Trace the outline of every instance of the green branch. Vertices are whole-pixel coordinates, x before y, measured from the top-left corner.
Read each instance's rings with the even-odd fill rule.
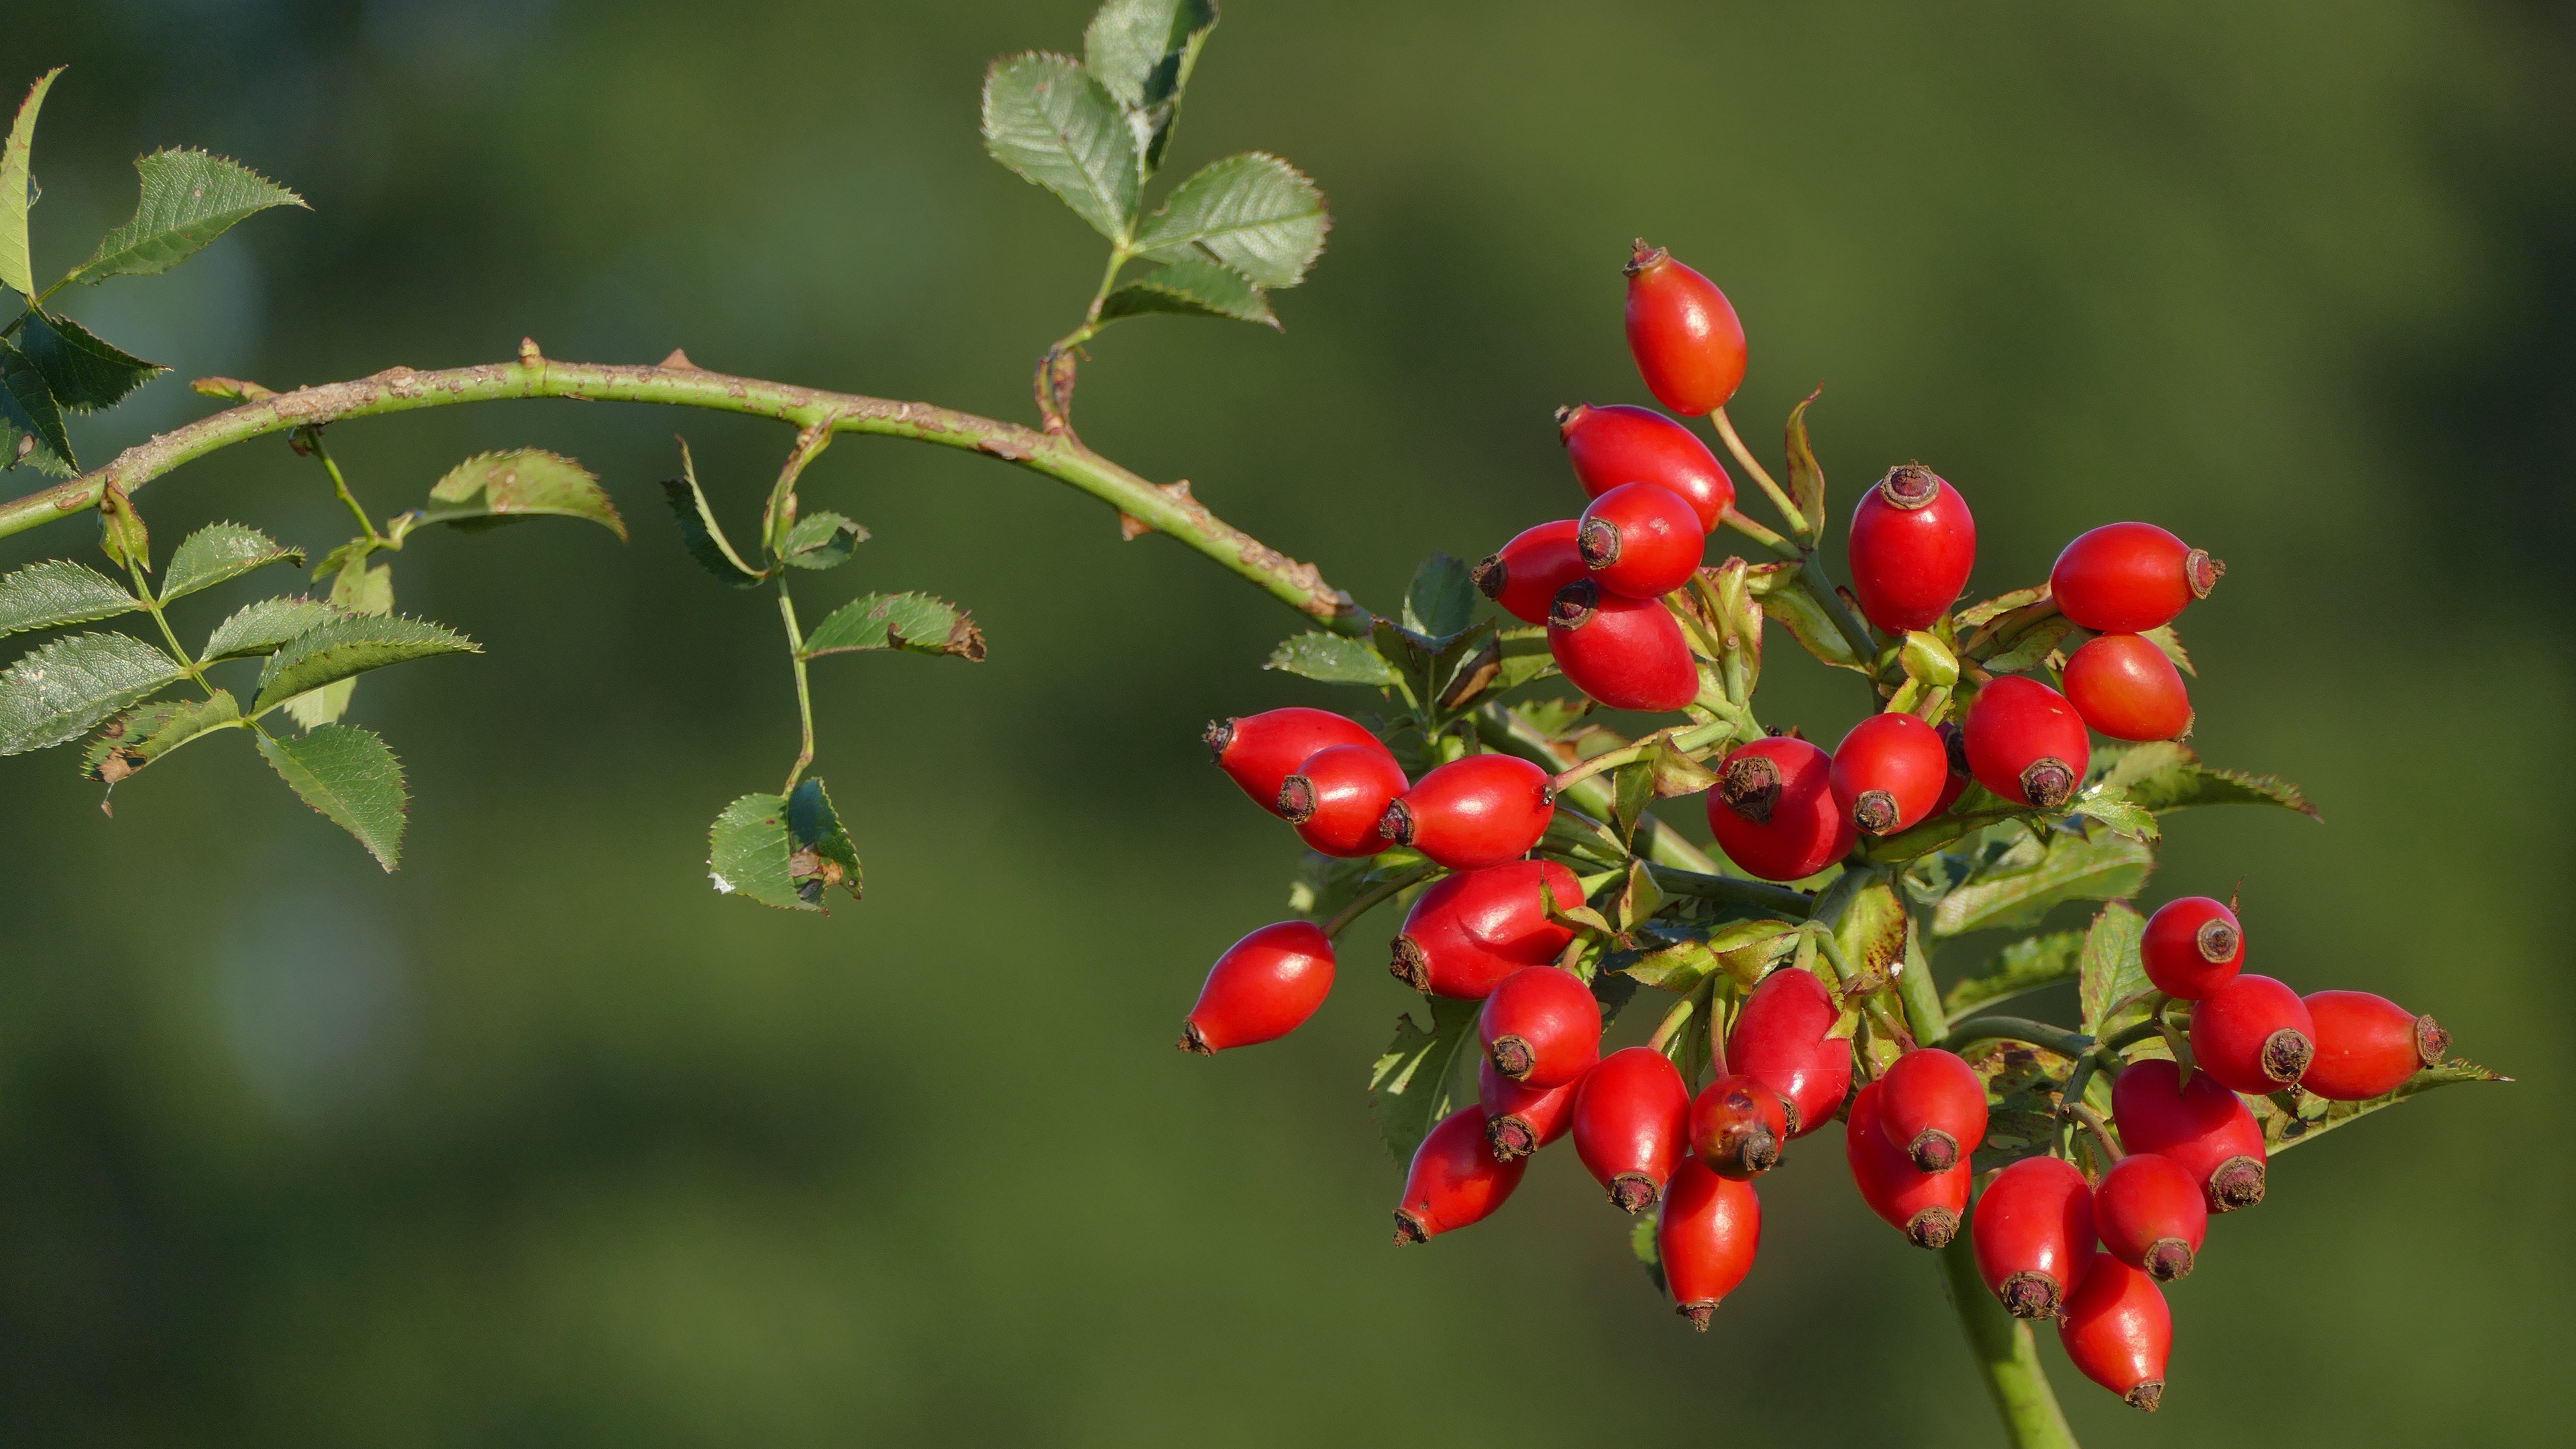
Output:
[[[1292,560],[1219,519],[1191,497],[1185,482],[1158,487],[1070,439],[929,404],[838,393],[708,372],[677,356],[659,366],[630,366],[561,362],[541,357],[531,343],[517,361],[423,372],[397,367],[364,379],[273,393],[254,385],[209,378],[199,389],[250,400],[127,450],[113,462],[69,482],[0,505],[0,538],[95,508],[111,483],[129,493],[188,462],[249,439],[350,418],[386,415],[457,404],[532,397],[677,405],[769,418],[804,428],[908,438],[985,454],[1072,485],[1152,530],[1163,532],[1298,610],[1341,632],[1364,632],[1367,618],[1312,565]]]

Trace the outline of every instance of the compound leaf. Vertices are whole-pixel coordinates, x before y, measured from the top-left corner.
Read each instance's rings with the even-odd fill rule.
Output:
[[[2390,1107],[2438,1087],[2475,1082],[2511,1082],[2510,1078],[2464,1060],[2454,1059],[2421,1070],[2385,1096],[2354,1102],[2330,1102],[2307,1096],[2296,1099],[2303,1112],[2284,1103],[2292,1095],[2286,1091],[2267,1098],[2243,1098],[2262,1126],[2268,1155],[2273,1155],[2369,1114]]]
[[[801,656],[810,659],[834,653],[891,649],[931,655],[951,655],[979,663],[987,654],[983,635],[964,609],[923,593],[867,594],[835,611],[808,636]]]
[[[49,87],[65,67],[55,66],[35,82],[17,110],[4,147],[0,147],[0,282],[29,298],[38,292],[34,283],[28,233],[28,217],[34,190],[31,166],[32,134]]]
[[[218,522],[190,534],[169,557],[162,589],[164,603],[278,562],[291,562],[300,566],[304,558],[302,551],[286,548],[255,529],[237,523]]]
[[[169,369],[133,356],[103,341],[73,320],[30,307],[19,332],[18,344],[45,380],[59,407],[74,412],[92,412],[114,407],[137,388]]]
[[[405,824],[407,796],[400,762],[380,738],[370,731],[346,725],[324,724],[299,739],[260,736],[259,748],[276,773],[311,807],[347,831],[390,873],[396,868]]]
[[[2084,932],[2060,931],[2008,943],[1989,966],[1955,982],[1941,1001],[1946,1019],[1954,1024],[1983,1009],[2045,987],[2078,978],[2080,953],[2086,939]]]
[[[0,578],[0,635],[92,621],[139,609],[142,604],[125,589],[92,569],[68,560],[53,559],[31,564]]]
[[[1399,683],[1401,676],[1394,666],[1366,642],[1320,631],[1308,631],[1281,642],[1264,666],[1323,682],[1385,687]]]
[[[1103,301],[1102,321],[1131,316],[1155,314],[1210,316],[1280,327],[1262,288],[1234,270],[1203,258],[1180,258],[1116,289]]]
[[[1031,51],[996,61],[988,69],[982,99],[982,131],[989,154],[1019,176],[1052,192],[1100,233],[1121,244],[1127,242],[1139,199],[1141,168],[1136,133],[1111,93],[1070,57]]]
[[[1273,155],[1252,151],[1214,161],[1182,182],[1142,227],[1137,244],[1152,259],[1169,262],[1200,254],[1234,269],[1264,288],[1295,287],[1321,251],[1331,223],[1319,188],[1292,165]]]
[[[428,621],[396,616],[364,614],[330,619],[287,641],[272,654],[262,672],[259,690],[252,707],[254,715],[262,714],[299,695],[377,668],[439,654],[480,652],[480,646],[463,635]]]
[[[2093,837],[2052,832],[2044,845],[2032,848],[2026,842],[1991,868],[1978,871],[1941,899],[1933,915],[1932,936],[1942,939],[1980,929],[2034,925],[2055,905],[2075,899],[2124,899],[2135,894],[2155,866],[2154,848],[2132,837],[2108,831]]]
[[[65,743],[161,687],[184,676],[184,669],[160,649],[120,633],[89,633],[56,640],[21,658],[0,675],[0,756],[14,755]]]
[[[2157,813],[2198,806],[2229,804],[2265,804],[2295,810],[2314,819],[2320,816],[2296,785],[2276,777],[2207,767],[2187,748],[2171,746],[2180,756],[2127,782],[2127,797],[2138,806]]]
[[[1410,1011],[1399,1017],[1392,1042],[1372,1066],[1369,1085],[1371,1109],[1387,1147],[1399,1163],[1405,1163],[1434,1126],[1454,1109],[1451,1078],[1462,1046],[1471,1035],[1481,1003],[1428,997],[1430,1028],[1415,1025]]]
[[[431,524],[486,525],[539,516],[570,517],[594,522],[626,541],[627,531],[621,515],[593,475],[574,460],[542,449],[525,448],[481,453],[451,468],[430,490],[431,501],[452,507],[414,512],[394,522],[401,532]]]
[[[231,614],[212,631],[201,656],[201,663],[269,654],[322,623],[341,616],[341,611],[322,601],[300,596],[282,596],[257,601]]]
[[[164,700],[138,707],[109,721],[87,747],[81,769],[85,777],[112,786],[177,748],[212,731],[237,725],[240,720],[238,703],[230,693],[218,690],[210,700]]]
[[[1219,20],[1214,0],[1107,0],[1090,22],[1085,34],[1085,68],[1121,106],[1133,131],[1145,176],[1159,167],[1176,123],[1182,96],[1201,47]]]
[[[66,279],[90,285],[117,275],[151,275],[169,270],[241,220],[273,206],[305,206],[301,197],[234,161],[194,149],[164,149],[137,159],[141,195],[133,219],[104,238],[94,256]]]

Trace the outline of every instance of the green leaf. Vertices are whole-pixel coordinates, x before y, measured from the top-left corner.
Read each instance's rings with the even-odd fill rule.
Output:
[[[1143,277],[1120,286],[1104,300],[1101,316],[1103,322],[1129,316],[1156,314],[1210,316],[1280,327],[1262,288],[1231,269],[1211,261],[1185,258],[1162,266]]]
[[[802,657],[810,659],[841,652],[892,649],[931,655],[950,655],[978,663],[987,655],[984,637],[965,610],[929,595],[914,593],[864,595],[832,613],[807,637]]]
[[[390,615],[395,604],[390,565],[367,567],[373,545],[366,540],[354,540],[329,557],[341,561],[329,595],[329,606],[345,615]],[[335,682],[286,700],[282,708],[306,731],[341,719],[353,698],[355,678]],[[316,571],[317,577],[328,571],[329,558]]]
[[[2044,584],[2011,591],[1959,610],[1955,614],[1956,623],[1965,628],[1980,626],[2013,610],[2025,607],[2050,597],[2050,586]]]
[[[1220,159],[1184,180],[1142,227],[1136,243],[1145,254],[1164,263],[1201,255],[1233,268],[1266,289],[1295,287],[1323,248],[1330,222],[1321,193],[1304,174],[1277,156],[1252,151]]]
[[[1159,168],[1174,128],[1183,94],[1200,49],[1219,20],[1214,0],[1107,0],[1091,20],[1085,34],[1085,68],[1121,106],[1133,131],[1145,176]]]
[[[1487,688],[1497,692],[1558,673],[1543,627],[1503,630],[1498,637],[1500,649],[1499,672]]]
[[[2159,772],[2190,761],[2192,757],[2188,749],[2178,742],[2162,741],[2132,746],[2096,747],[2088,764],[2088,775],[2101,786],[2121,791],[2124,795],[2132,784]]]
[[[2183,675],[2196,678],[2196,671],[2173,626],[2166,624],[2144,632],[2142,636],[2157,646]]]
[[[60,477],[71,477],[79,471],[55,397],[37,364],[12,341],[0,339],[0,443],[5,443],[7,457],[31,464],[39,471]]]
[[[820,911],[825,888],[838,885],[857,897],[861,886],[859,860],[819,780],[803,781],[791,796],[747,795],[730,804],[711,828],[709,866],[711,882],[720,894],[740,894],[780,910]]]
[[[1281,642],[1263,668],[1279,670],[1323,682],[1385,687],[1398,683],[1401,676],[1391,663],[1364,641],[1318,631],[1310,631]]]
[[[279,562],[303,563],[303,551],[285,548],[255,529],[237,523],[223,522],[206,526],[187,537],[170,556],[161,590],[164,603]]]
[[[1987,967],[1955,982],[1942,1000],[1944,1016],[1952,1025],[1995,1004],[2059,983],[2077,979],[2085,932],[2061,931],[2008,943]]]
[[[123,634],[86,633],[52,641],[0,672],[0,756],[16,755],[68,742],[112,715],[185,674],[180,665],[160,649]]]
[[[241,220],[275,206],[306,206],[300,197],[234,161],[194,149],[164,149],[137,159],[141,195],[133,219],[103,239],[96,253],[66,280],[90,285],[117,275],[151,275],[169,270]]]
[[[1658,1024],[1649,1042],[1675,1064],[1686,1087],[1696,1093],[1702,1076],[1711,1064],[1711,1022],[1715,999],[1715,980],[1704,980],[1693,991],[1672,1005]]]
[[[368,730],[326,723],[299,739],[260,736],[259,748],[276,773],[312,808],[351,834],[389,873],[397,867],[408,799],[400,763],[381,738]]]
[[[2082,1031],[2099,1038],[2116,1025],[2108,1016],[2115,1006],[2147,988],[2149,984],[2142,962],[2140,947],[2144,924],[2140,914],[2123,902],[2113,901],[2098,914],[2085,933],[2079,955],[2079,994]]]
[[[2178,809],[2223,804],[2267,804],[2298,811],[2313,819],[2322,818],[2295,785],[2278,778],[2208,767],[2184,746],[2165,744],[2140,747],[2159,751],[2155,759],[2168,761],[2125,782],[2126,793],[2133,803],[2159,814]],[[2178,752],[2174,757],[2162,753],[2167,750]]]
[[[1822,607],[1802,588],[1798,587],[1795,571],[1786,565],[1758,566],[1747,570],[1747,586],[1759,600],[1763,615],[1787,628],[1795,640],[1815,658],[1829,666],[1869,673],[1868,667],[1860,661],[1849,642]]]
[[[838,513],[823,511],[801,517],[789,532],[782,550],[782,561],[796,567],[819,571],[838,567],[853,555],[856,544],[871,536],[863,526]]]
[[[2473,1082],[2510,1082],[2514,1079],[2464,1060],[2454,1059],[2419,1071],[2386,1096],[2356,1102],[2325,1102],[2320,1112],[2314,1109],[2320,1099],[2306,1098],[2313,1115],[2304,1116],[2283,1106],[2286,1092],[2263,1098],[2240,1098],[2253,1110],[2264,1132],[2268,1155],[2276,1154],[2365,1116],[2440,1087]]]
[[[1417,1026],[1409,1012],[1399,1017],[1391,1044],[1373,1064],[1369,1082],[1370,1106],[1388,1149],[1399,1163],[1406,1163],[1429,1131],[1458,1105],[1453,1096],[1451,1078],[1463,1044],[1471,1037],[1481,1002],[1427,997],[1431,1026]]]
[[[743,562],[716,521],[696,477],[688,445],[682,439],[683,477],[662,482],[664,493],[690,554],[710,573],[734,588],[752,588],[764,581],[765,575]]]
[[[817,906],[828,887],[844,888],[854,900],[862,898],[863,872],[855,847],[831,803],[821,778],[803,780],[787,799],[789,878],[801,901]]]
[[[480,652],[480,646],[463,635],[427,621],[397,616],[362,614],[328,620],[287,641],[267,660],[252,707],[256,717],[299,695],[380,667],[443,654]]]
[[[2097,820],[2112,830],[2151,842],[2160,838],[2160,832],[2153,813],[2129,799],[2122,789],[2108,785],[2098,785],[2082,793],[2070,806],[2071,815]]]
[[[1623,844],[1633,841],[1638,822],[1656,796],[1654,767],[1651,760],[1641,760],[1610,771],[1611,795],[1611,816],[1607,823]]]
[[[1136,133],[1110,92],[1069,57],[1037,51],[995,61],[988,70],[982,96],[982,131],[989,154],[1016,174],[1054,193],[1101,234],[1125,245],[1139,201],[1141,169]]]
[[[322,601],[300,596],[280,596],[257,601],[233,613],[212,631],[199,660],[204,663],[269,654],[322,623],[341,616],[341,611]]]
[[[1833,927],[1835,942],[1852,970],[1865,979],[1884,983],[1903,967],[1910,916],[1889,879],[1872,879],[1850,895]]]
[[[131,710],[109,721],[87,747],[81,771],[86,778],[113,785],[186,743],[219,729],[236,726],[240,719],[237,701],[227,692],[218,690],[210,700],[160,701]]]
[[[137,388],[169,369],[133,356],[100,339],[73,320],[30,307],[18,335],[18,344],[45,380],[59,407],[74,412],[93,412],[115,407]]]
[[[2095,838],[2052,832],[2043,846],[2024,840],[1993,867],[1976,872],[1941,899],[1934,913],[1931,933],[1937,940],[1981,929],[2023,927],[2035,924],[2054,906],[2067,901],[2125,899],[2136,893],[2156,864],[2152,847],[2131,837],[2107,832]]]
[[[1825,525],[1825,479],[1811,446],[1805,423],[1805,412],[1821,393],[1821,385],[1791,410],[1786,426],[1786,452],[1789,474],[1789,489],[1792,499],[1815,533],[1820,535]]]
[[[394,520],[397,541],[410,530],[431,524],[490,525],[538,516],[568,517],[594,522],[626,541],[628,535],[622,517],[593,475],[574,460],[541,449],[525,448],[477,454],[452,468],[429,490],[432,502],[459,506],[408,513]]]
[[[1431,554],[1415,569],[1403,605],[1404,627],[1432,639],[1447,639],[1464,631],[1472,621],[1477,594],[1466,564],[1444,552]]]
[[[28,216],[35,189],[31,165],[32,136],[46,92],[65,67],[55,66],[36,81],[18,109],[0,156],[0,282],[29,298],[36,294],[28,234]]]
[[[53,559],[33,563],[0,578],[0,635],[104,619],[140,608],[142,604],[124,588],[90,568],[68,560]]]

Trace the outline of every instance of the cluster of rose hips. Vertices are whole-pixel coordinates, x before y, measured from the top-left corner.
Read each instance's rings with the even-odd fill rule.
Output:
[[[1698,1328],[1751,1268],[1760,1231],[1753,1180],[1779,1163],[1786,1143],[1842,1118],[1850,1173],[1869,1207],[1920,1247],[1945,1247],[1969,1216],[1975,1151],[1988,1135],[1989,1079],[1962,1054],[1905,1041],[1890,1060],[1857,1049],[1850,1002],[1820,974],[1782,961],[1706,1028],[1714,1080],[1696,1089],[1666,1052],[1644,1045],[1602,1055],[1603,1007],[1578,965],[1584,886],[1565,864],[1533,857],[1555,813],[1556,778],[1517,756],[1467,753],[1409,780],[1393,753],[1361,723],[1318,709],[1288,708],[1212,724],[1206,737],[1223,772],[1321,855],[1353,860],[1404,847],[1446,872],[1413,897],[1393,946],[1391,973],[1427,996],[1478,1002],[1479,1099],[1436,1124],[1414,1152],[1395,1214],[1398,1243],[1475,1224],[1511,1196],[1532,1154],[1562,1136],[1620,1209],[1655,1216],[1657,1263],[1675,1307]],[[2014,1316],[2057,1319],[2069,1357],[2095,1381],[2148,1410],[2161,1394],[2171,1324],[2159,1287],[2191,1270],[2210,1216],[2261,1200],[2265,1136],[2239,1095],[2302,1091],[2335,1102],[2381,1097],[2441,1058],[2440,1028],[2377,996],[2333,990],[2302,998],[2275,979],[2241,974],[2245,936],[2230,905],[2194,896],[2156,910],[2139,946],[2155,1031],[2179,1047],[2166,1005],[2188,1001],[2187,1063],[2150,1054],[2114,1068],[2107,1123],[2067,1083],[2065,1112],[2091,1129],[2096,1181],[2077,1163],[2071,1137],[1988,1175],[1969,1230],[1982,1279]],[[1960,670],[1961,720],[1937,724],[1952,698],[1865,718],[1830,753],[1792,732],[1743,739],[1716,766],[1705,809],[1717,846],[1749,876],[1803,882],[1875,842],[1946,815],[1977,784],[1983,818],[2054,819],[2086,784],[2091,730],[2124,742],[2176,739],[2193,718],[2179,672],[2155,634],[2213,586],[2222,566],[2159,527],[2120,522],[2081,535],[2062,552],[2042,593],[2074,629],[2052,656],[2064,692],[2035,677]],[[1581,516],[1524,531],[1474,570],[1477,588],[1523,623],[1542,624],[1556,669],[1598,705],[1644,711],[1713,710],[1713,683],[1679,621],[1709,534],[1732,516],[1735,486],[1713,452],[1678,422],[1640,406],[1585,406],[1560,413],[1561,436],[1590,503]],[[1853,604],[1891,641],[1928,628],[1955,646],[1950,615],[1974,563],[1974,522],[1957,490],[1926,468],[1894,468],[1862,497],[1849,528]],[[1703,415],[1725,403],[1744,374],[1744,337],[1724,294],[1697,273],[1641,243],[1629,269],[1628,340],[1649,389],[1676,413]],[[1295,920],[1255,930],[1220,956],[1186,1022],[1181,1046],[1202,1054],[1285,1036],[1320,1007],[1333,978],[1334,947],[1318,924]]]

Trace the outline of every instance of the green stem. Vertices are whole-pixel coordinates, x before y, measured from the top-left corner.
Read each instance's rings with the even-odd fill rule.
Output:
[[[1831,618],[1862,661],[1866,662],[1876,655],[1879,646],[1872,640],[1868,626],[1862,622],[1832,585],[1815,553],[1809,552],[1802,557],[1799,573],[1800,582]]]
[[[167,620],[160,602],[137,564],[129,558],[127,565],[135,594],[156,624],[169,649],[174,660],[180,664],[185,675],[205,691],[210,700],[216,692],[192,653],[181,643]]]
[[[824,391],[704,371],[687,365],[623,366],[552,361],[529,349],[518,361],[424,372],[398,368],[363,379],[262,396],[131,448],[106,466],[54,487],[0,505],[0,538],[94,508],[112,481],[130,493],[183,464],[234,444],[303,426],[465,403],[526,398],[563,398],[689,406],[766,418],[833,431],[908,438],[987,454],[1071,485],[1193,549],[1329,628],[1356,635],[1366,630],[1366,615],[1330,586],[1312,565],[1296,562],[1218,519],[1180,486],[1158,487],[1071,439],[931,405]]]
[[[2040,1363],[2030,1324],[2010,1317],[1982,1284],[1968,1235],[1962,1233],[1940,1251],[1944,1287],[2013,1449],[2076,1449],[2076,1443]]]
[[[1946,1038],[1941,1034],[1936,1005],[1932,1040],[1941,1042],[1954,1051],[1971,1044],[1993,1040],[2015,1041],[2040,1047],[2069,1059],[2079,1059],[2094,1049],[2097,1043],[2089,1036],[2045,1023],[2008,1016],[1981,1016],[1972,1018],[1948,1030]]]
[[[372,548],[385,546],[385,541],[346,483],[341,469],[329,452],[323,440],[321,427],[317,424],[298,429],[297,435],[307,450],[321,462],[332,481],[338,497],[359,524],[363,538]]]
[[[786,631],[800,714],[801,747],[781,794],[792,794],[816,754],[807,662],[804,656],[804,644],[787,579],[782,575],[778,581],[780,610]]]
[[[1721,525],[1735,530],[1769,550],[1780,560],[1793,562],[1802,559],[1804,552],[1800,546],[1730,506],[1721,517]]]
[[[1712,423],[1729,451],[1765,492],[1795,535],[1807,537],[1812,527],[1821,527],[1821,519],[1811,525],[1786,491],[1767,471],[1742,442],[1722,405],[1710,414]]]
[[[1340,934],[1370,909],[1440,871],[1438,866],[1426,865],[1381,883],[1360,895],[1321,926],[1327,940],[1337,939]]]
[[[1475,710],[1473,721],[1478,741],[1488,749],[1530,760],[1553,773],[1565,764],[1548,739],[1498,705],[1486,704]],[[1678,870],[1716,875],[1718,863],[1650,814],[1639,818],[1638,837],[1649,860]],[[1614,814],[1612,794],[1607,783],[1596,778],[1582,781],[1560,792],[1559,798],[1573,809],[1604,820]]]
[[[1807,920],[1815,903],[1806,893],[1787,887],[1707,873],[1654,865],[1649,867],[1654,882],[1669,895],[1692,897],[1748,906],[1795,920]]]

